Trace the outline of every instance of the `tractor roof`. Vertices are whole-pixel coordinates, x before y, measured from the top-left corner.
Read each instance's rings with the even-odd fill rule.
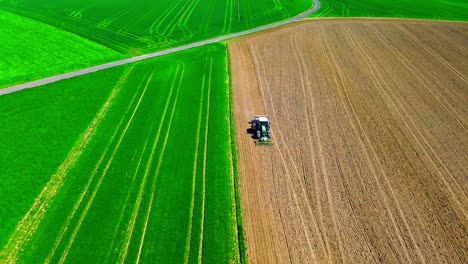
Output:
[[[268,122],[268,117],[264,116],[260,116],[259,118],[258,116],[258,120],[261,122]]]

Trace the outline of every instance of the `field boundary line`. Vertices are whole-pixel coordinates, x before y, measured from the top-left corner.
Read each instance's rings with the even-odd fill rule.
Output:
[[[0,96],[17,92],[22,90],[29,89],[67,79],[92,73],[119,66],[166,55],[181,51],[203,46],[258,32],[278,27],[299,21],[311,14],[315,13],[319,10],[321,5],[319,0],[311,0],[312,5],[311,8],[291,18],[257,27],[243,31],[238,32],[212,38],[164,50],[137,56],[126,59],[103,64],[75,71],[41,79],[0,89]]]
[[[227,123],[228,131],[228,140],[230,168],[230,178],[232,186],[231,191],[231,198],[233,202],[232,207],[234,222],[233,230],[234,230],[236,237],[236,252],[237,262],[241,264],[248,262],[245,255],[246,250],[243,218],[242,211],[240,203],[241,203],[238,182],[238,164],[236,140],[236,134],[233,107],[232,80],[231,75],[229,50],[226,44],[225,48],[227,52],[225,57],[226,61],[226,82],[228,86],[228,91],[227,95],[228,103]]]
[[[58,193],[68,172],[76,163],[81,157],[84,150],[95,134],[97,128],[107,112],[114,99],[124,85],[134,68],[134,65],[124,72],[122,76],[117,82],[103,106],[99,110],[94,118],[87,127],[78,144],[76,144],[66,158],[35,200],[32,206],[18,224],[6,245],[1,251],[2,255],[5,251],[7,262],[15,262],[20,249],[27,242],[29,237],[33,234],[45,216],[47,210],[56,194]]]
[[[229,143],[232,162],[233,175],[234,187],[233,185],[234,192],[236,220],[237,237],[239,258],[239,264],[248,264],[246,238],[243,212],[242,207],[242,200],[240,192],[240,183],[239,160],[239,151],[237,145],[236,119],[234,109],[233,80],[231,67],[227,67],[227,82],[229,86],[228,96],[229,106],[229,124],[228,122],[229,130]],[[226,61],[230,63],[231,57],[228,45],[226,45],[227,50],[226,55]],[[241,61],[241,65],[246,64]],[[237,50],[238,45],[235,45]],[[283,225],[283,232],[284,230],[284,223]]]

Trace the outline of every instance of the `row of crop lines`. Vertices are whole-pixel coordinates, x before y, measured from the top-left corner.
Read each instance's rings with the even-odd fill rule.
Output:
[[[468,21],[468,2],[463,0],[444,1],[434,0],[417,0],[413,1],[397,0],[393,1],[387,0],[363,0],[358,1],[354,0],[321,0],[321,7],[319,11],[311,15],[311,17],[385,17],[408,18],[434,19]]]
[[[143,0],[134,1],[126,0],[91,3],[83,1],[37,1],[29,0],[9,1],[0,2],[0,8],[50,24],[90,39],[122,52],[127,53],[140,53],[159,50],[243,30],[289,18],[310,8],[312,4],[312,0],[258,0],[254,2],[247,0],[227,0],[223,1],[211,0],[171,0],[159,1],[150,4]]]
[[[238,262],[240,258],[237,225],[237,219],[229,125],[230,117],[226,51],[224,45],[218,44],[156,59],[120,69],[120,79],[94,120],[94,129],[89,133],[84,133],[73,148],[67,159],[69,166],[58,166],[65,176],[60,178],[51,177],[52,185],[47,184],[37,198],[40,209],[31,208],[24,218],[7,236],[9,240],[0,252],[0,261],[27,263],[112,263],[135,262],[147,263],[222,262]],[[100,82],[104,72],[91,74],[89,79]],[[61,84],[66,86],[76,80],[70,79]],[[32,189],[40,186],[25,186]],[[23,206],[24,213],[29,210]]]

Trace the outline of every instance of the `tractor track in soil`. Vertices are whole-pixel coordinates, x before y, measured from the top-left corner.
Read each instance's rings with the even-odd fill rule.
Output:
[[[468,259],[466,243],[468,239],[467,197],[468,145],[467,131],[468,111],[468,92],[466,88],[468,69],[468,23],[414,20],[358,19],[327,19],[304,22],[233,40],[229,44],[239,164],[240,185],[249,258],[252,263],[436,263],[466,263]],[[275,147],[257,147],[247,131],[249,121],[257,114],[269,114]]]

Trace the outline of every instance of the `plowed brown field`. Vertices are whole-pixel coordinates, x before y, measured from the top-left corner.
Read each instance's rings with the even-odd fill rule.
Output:
[[[325,20],[307,22],[229,42],[232,75],[242,200],[249,257],[252,263],[468,263],[468,23],[433,22],[402,20]],[[270,114],[275,147],[256,147],[252,138],[245,132],[254,114]]]

